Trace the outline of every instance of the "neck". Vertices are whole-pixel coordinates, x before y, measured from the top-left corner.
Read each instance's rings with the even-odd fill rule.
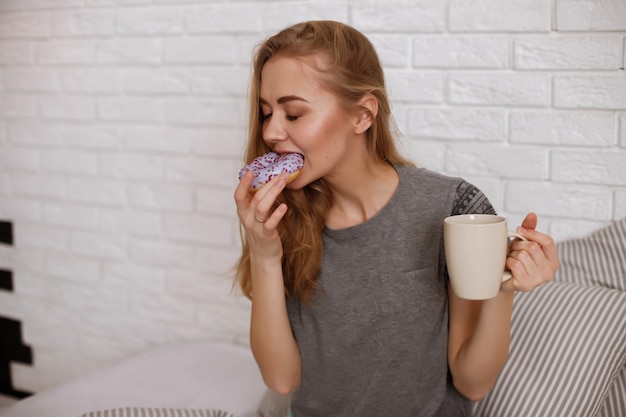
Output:
[[[342,229],[360,224],[370,219],[380,211],[389,201],[394,194],[399,183],[398,175],[394,168],[386,162],[377,162],[370,159],[363,159],[357,168],[353,166],[340,177],[326,178],[333,194],[333,204],[328,215],[326,223],[330,229]]]

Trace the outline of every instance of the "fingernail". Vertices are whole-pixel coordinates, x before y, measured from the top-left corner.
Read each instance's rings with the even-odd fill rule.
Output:
[[[518,233],[523,234],[527,231],[524,227],[520,226],[518,226],[516,230]]]

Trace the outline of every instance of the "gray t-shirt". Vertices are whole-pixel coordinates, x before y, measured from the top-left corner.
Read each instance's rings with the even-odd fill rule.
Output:
[[[443,245],[443,219],[451,214],[472,213],[495,213],[487,198],[475,187],[459,178],[450,178],[424,169],[396,166],[400,179],[397,191],[385,207],[371,219],[359,225],[339,230],[325,230],[323,238],[324,252],[318,287],[309,304],[305,305],[294,299],[288,299],[288,315],[302,358],[302,383],[292,396],[292,411],[294,416],[318,417],[347,416],[369,417],[466,416],[470,414],[470,402],[452,387],[447,362],[448,303]]]

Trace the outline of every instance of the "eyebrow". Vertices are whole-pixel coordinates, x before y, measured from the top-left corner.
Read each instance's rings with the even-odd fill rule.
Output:
[[[288,102],[295,101],[302,101],[307,103],[309,102],[305,99],[301,97],[294,95],[287,95],[289,96],[284,96],[279,98],[277,101],[278,104],[284,104]],[[261,98],[259,99],[260,103],[265,104],[269,104],[265,99]]]

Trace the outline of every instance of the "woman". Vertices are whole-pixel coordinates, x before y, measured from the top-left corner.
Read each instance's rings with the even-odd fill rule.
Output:
[[[305,165],[297,178],[286,186],[286,175],[275,178],[255,193],[249,192],[252,174],[244,175],[235,192],[237,212],[243,228],[243,252],[236,271],[239,284],[252,303],[250,334],[251,347],[266,385],[278,393],[292,393],[293,416],[469,416],[471,401],[480,399],[490,390],[508,355],[513,290],[528,291],[551,279],[559,265],[553,239],[535,230],[537,216],[529,214],[518,229],[529,241],[515,241],[506,263],[513,276],[495,298],[482,301],[461,300],[449,289],[442,246],[443,219],[450,215],[468,213],[495,213],[488,200],[476,187],[464,181],[417,168],[396,151],[391,131],[391,117],[382,68],[373,46],[364,35],[349,26],[332,21],[312,21],[294,25],[267,39],[255,53],[250,100],[250,126],[246,162],[269,151],[302,153]]]

